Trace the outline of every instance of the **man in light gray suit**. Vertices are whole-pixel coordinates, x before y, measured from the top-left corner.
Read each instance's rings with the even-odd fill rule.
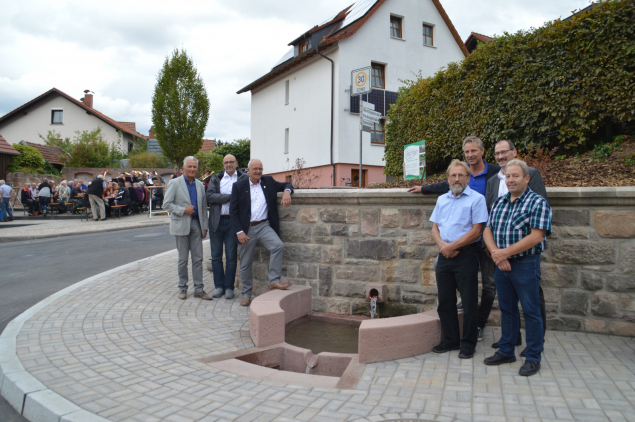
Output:
[[[187,296],[188,280],[188,255],[191,255],[194,290],[194,297],[212,301],[212,296],[205,293],[203,282],[203,248],[202,241],[207,235],[208,226],[207,207],[204,184],[195,178],[198,168],[198,161],[194,156],[189,156],[184,159],[183,168],[183,176],[172,179],[169,183],[164,196],[163,209],[171,213],[170,224],[170,233],[175,236],[178,253],[179,299],[185,300]]]

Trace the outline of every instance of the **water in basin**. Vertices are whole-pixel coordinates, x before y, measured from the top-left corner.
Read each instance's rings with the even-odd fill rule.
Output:
[[[304,317],[291,322],[286,325],[285,332],[285,342],[292,345],[311,350],[315,355],[322,352],[345,353],[358,353],[358,327],[331,323],[323,321],[319,321]]]

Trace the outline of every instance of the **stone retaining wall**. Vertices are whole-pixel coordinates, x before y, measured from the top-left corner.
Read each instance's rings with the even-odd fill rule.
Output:
[[[407,194],[404,189],[384,190],[363,189],[335,190],[299,190],[292,197],[293,205],[287,209],[279,207],[282,239],[285,243],[283,274],[285,282],[313,287],[313,311],[352,314],[366,312],[365,287],[367,283],[384,283],[388,286],[387,305],[418,312],[437,309],[437,290],[433,262],[438,250],[431,236],[429,218],[436,202],[436,195]],[[548,188],[550,202],[554,210],[554,231],[548,241],[542,264],[542,284],[547,302],[548,328],[635,336],[635,188]],[[255,295],[267,291],[268,252],[258,248],[253,266]],[[501,318],[496,303],[489,321],[497,326]]]

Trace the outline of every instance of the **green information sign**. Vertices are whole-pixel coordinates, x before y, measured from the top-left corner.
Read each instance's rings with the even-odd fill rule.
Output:
[[[425,140],[410,144],[404,146],[404,180],[422,179],[426,179],[426,172],[425,167],[426,161]]]

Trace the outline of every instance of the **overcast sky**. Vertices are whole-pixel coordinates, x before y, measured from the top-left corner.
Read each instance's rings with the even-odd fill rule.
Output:
[[[41,0],[16,1],[0,0],[0,117],[54,87],[76,98],[83,96],[83,89],[95,91],[94,108],[117,120],[137,122],[137,131],[146,134],[151,125],[151,98],[157,74],[167,55],[177,47],[183,47],[193,59],[205,83],[211,104],[206,137],[230,140],[248,137],[250,133],[250,93],[237,95],[236,91],[266,73],[288,49],[288,43],[313,26],[320,23],[351,4],[354,0],[314,0],[310,2],[285,0],[262,0],[152,1],[130,0],[91,1]],[[540,26],[546,21],[569,16],[571,11],[588,6],[590,0],[440,0],[464,41],[472,31],[492,35]]]

